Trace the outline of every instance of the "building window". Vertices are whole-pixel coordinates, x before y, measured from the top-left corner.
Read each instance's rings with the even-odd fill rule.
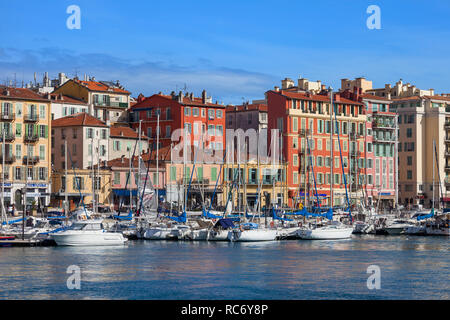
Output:
[[[192,114],[194,117],[198,117],[199,115],[199,109],[197,108],[193,108],[192,110]]]
[[[40,160],[45,160],[45,145],[40,145],[39,148],[39,156]]]
[[[215,110],[213,109],[209,109],[208,112],[208,118],[211,120],[215,119]]]
[[[218,119],[222,118],[222,110],[217,110],[216,112],[216,116]]]
[[[191,115],[190,110],[190,108],[189,107],[185,107],[184,110],[184,115],[186,116],[190,116]]]
[[[407,179],[410,180],[412,179],[412,172],[413,171],[409,170],[407,172]]]

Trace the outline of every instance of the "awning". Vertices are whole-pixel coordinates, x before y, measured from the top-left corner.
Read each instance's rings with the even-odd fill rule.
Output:
[[[442,198],[441,198],[443,202],[450,202],[450,197],[444,197]]]
[[[113,189],[113,194],[117,196],[130,196],[130,190],[124,189]],[[135,189],[133,190],[131,190],[132,197],[133,196],[137,196],[137,190]]]

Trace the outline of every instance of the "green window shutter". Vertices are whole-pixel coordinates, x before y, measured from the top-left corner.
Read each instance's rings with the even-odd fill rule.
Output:
[[[19,137],[21,137],[21,133],[22,129],[21,131],[22,127],[22,124],[18,123],[16,125],[16,135]]]
[[[203,181],[203,168],[199,167],[197,169],[197,177],[198,181]]]
[[[176,168],[177,167],[173,166],[172,165],[170,173],[171,177],[171,181],[176,181]]]
[[[211,179],[212,181],[216,181],[217,179],[217,168],[213,167],[212,169],[211,167]]]
[[[48,138],[48,125],[45,125],[45,138]]]

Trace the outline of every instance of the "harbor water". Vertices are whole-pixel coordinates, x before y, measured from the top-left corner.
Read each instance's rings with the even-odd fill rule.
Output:
[[[449,253],[450,243],[446,237],[428,237],[353,235],[352,239],[336,241],[313,241],[297,240],[254,243],[142,241],[129,241],[127,245],[116,247],[56,247],[0,248],[0,299],[283,299],[450,299],[450,262]],[[366,271],[371,264],[380,267],[380,289],[368,290],[367,281],[371,274]],[[67,273],[68,266],[78,266],[81,272],[80,289],[68,289],[67,280],[73,273]]]

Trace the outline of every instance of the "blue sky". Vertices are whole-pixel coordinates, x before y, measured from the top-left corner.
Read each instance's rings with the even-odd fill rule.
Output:
[[[282,78],[289,77],[295,80],[300,75],[311,80],[318,80],[337,89],[340,85],[340,79],[364,76],[373,81],[375,87],[383,87],[385,83],[394,83],[401,78],[424,89],[433,88],[438,92],[450,92],[450,25],[447,20],[450,15],[450,0],[374,1],[355,0],[291,1],[278,2],[262,0],[220,1],[142,1],[70,0],[10,1],[0,0],[0,82],[15,77],[19,82],[32,80],[36,71],[39,81],[46,70],[53,78],[61,71],[71,76],[87,74],[103,80],[119,80],[136,96],[141,92],[147,95],[160,91],[167,92],[185,87],[197,95],[204,89],[216,100],[226,103],[241,103],[243,98],[247,100],[263,98],[264,92],[279,84]],[[81,8],[81,30],[66,29],[66,8],[73,3]],[[367,15],[366,10],[369,5],[378,5],[381,10],[381,30],[369,30],[366,26]]]

